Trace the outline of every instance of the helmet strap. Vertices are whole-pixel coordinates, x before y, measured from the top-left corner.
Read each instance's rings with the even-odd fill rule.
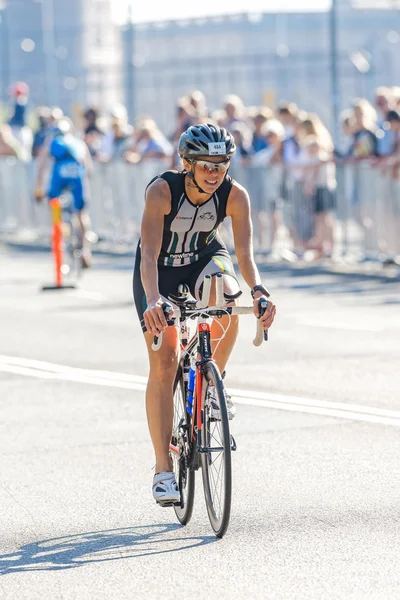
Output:
[[[191,169],[187,174],[188,176],[192,181],[194,185],[200,193],[205,194],[207,194],[198,184],[195,179],[194,173]],[[189,163],[192,165],[192,169],[194,168],[193,162]]]

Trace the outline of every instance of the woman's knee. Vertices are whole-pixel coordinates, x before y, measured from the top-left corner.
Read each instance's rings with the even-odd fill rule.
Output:
[[[178,364],[178,358],[177,354],[173,351],[166,351],[161,349],[157,354],[157,357],[150,362],[150,371],[152,375],[161,375],[164,377],[170,377],[171,379],[175,376]]]
[[[150,375],[155,376],[162,375],[165,381],[165,377],[175,378],[175,376],[178,364],[179,346],[176,328],[170,327],[164,332],[160,350],[154,351],[151,347],[155,337],[147,331],[145,335],[148,348],[150,365]]]

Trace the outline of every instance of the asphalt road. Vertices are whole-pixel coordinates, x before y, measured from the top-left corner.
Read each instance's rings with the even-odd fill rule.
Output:
[[[212,599],[390,599],[400,597],[400,575],[397,568],[400,549],[400,309],[400,283],[394,280],[296,271],[291,267],[274,268],[263,276],[279,309],[269,342],[258,350],[250,344],[256,327],[251,317],[243,317],[240,338],[229,365],[227,384],[237,398],[237,415],[232,425],[239,449],[234,456],[234,499],[230,526],[225,539],[217,541],[207,520],[199,473],[193,519],[185,529],[177,524],[172,509],[157,508],[151,496],[153,456],[146,423],[143,397],[147,367],[145,349],[131,298],[131,260],[99,256],[76,290],[42,293],[39,286],[53,279],[49,255],[15,252],[0,247],[0,574],[1,600],[47,599],[173,599],[195,594]]]

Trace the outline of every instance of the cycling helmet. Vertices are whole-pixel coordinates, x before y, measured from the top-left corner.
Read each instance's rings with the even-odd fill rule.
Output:
[[[63,136],[67,134],[71,134],[73,131],[73,124],[71,120],[67,117],[62,116],[57,122],[56,125],[51,128],[51,132],[54,137],[59,136]]]
[[[178,152],[181,157],[189,160],[201,156],[223,156],[230,157],[236,152],[236,147],[234,139],[231,133],[224,128],[213,124],[199,124],[191,126],[181,135],[179,143]]]

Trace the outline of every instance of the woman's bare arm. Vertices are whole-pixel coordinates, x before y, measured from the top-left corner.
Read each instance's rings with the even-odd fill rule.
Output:
[[[250,200],[247,192],[243,187],[238,184],[234,184],[230,193],[227,206],[227,216],[230,216],[232,220],[232,227],[234,238],[235,251],[239,269],[243,277],[251,289],[262,282],[253,256],[252,225],[251,221]]]
[[[142,281],[148,303],[156,301],[159,297],[157,263],[161,248],[164,222],[165,215],[169,213],[171,208],[171,196],[168,184],[162,179],[158,179],[147,189],[145,207],[141,227],[141,271]]]

